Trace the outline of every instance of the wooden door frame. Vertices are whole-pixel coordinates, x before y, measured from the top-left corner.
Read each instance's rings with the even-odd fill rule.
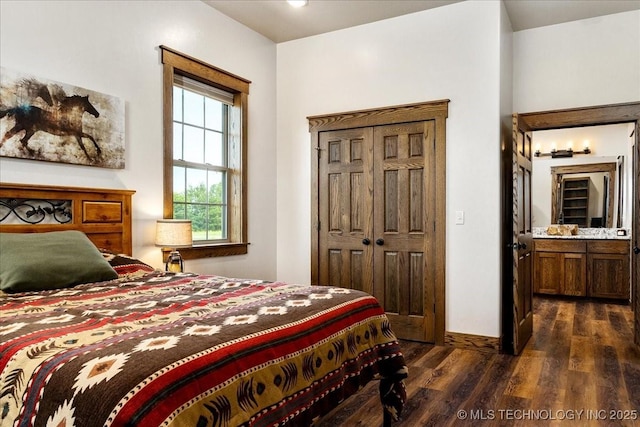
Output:
[[[410,104],[308,117],[312,151],[319,151],[319,132],[395,124],[421,121],[434,120],[436,133],[435,143],[436,187],[435,210],[437,215],[434,219],[435,227],[435,291],[434,324],[435,344],[444,345],[445,330],[446,234],[446,122],[449,99],[424,103]],[[319,285],[319,178],[319,157],[312,153],[311,160],[311,285]]]
[[[633,220],[631,238],[631,264],[631,281],[633,285],[631,289],[631,301],[634,312],[633,331],[635,344],[640,346],[640,294],[639,290],[640,284],[640,254],[635,252],[640,250],[640,120],[636,120],[635,127],[632,136],[634,136],[634,145],[632,151],[632,174],[634,199],[631,199]]]
[[[636,130],[640,127],[640,102],[626,103],[584,107],[571,109],[553,110],[518,114],[519,118],[525,123],[527,128],[532,131],[591,126],[626,123],[634,123]],[[507,306],[505,297],[511,290],[513,277],[509,273],[512,255],[508,256],[504,255],[502,259],[503,265],[503,273],[502,284],[503,288],[502,319],[502,334],[501,347],[503,351],[509,352],[509,347],[505,347],[504,338],[509,331],[513,322],[512,306]],[[637,207],[640,203],[640,192],[636,190],[640,184],[635,176],[633,177],[634,199],[629,201]],[[502,203],[504,221],[513,217],[512,206]],[[638,285],[637,280],[632,289],[632,295],[636,295],[636,305],[640,307],[637,298],[637,289]],[[511,192],[511,180],[503,180],[502,186],[503,196],[508,183]],[[635,315],[636,319],[635,324],[637,328],[640,323],[640,312],[636,310]],[[638,223],[637,219],[634,228],[634,234],[640,231],[636,230]],[[504,234],[509,223],[505,223],[503,232]],[[509,268],[504,267],[507,262]],[[503,139],[503,144],[507,143]]]

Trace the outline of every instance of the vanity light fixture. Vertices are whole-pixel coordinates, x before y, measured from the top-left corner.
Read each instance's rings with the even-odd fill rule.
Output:
[[[297,8],[303,7],[307,5],[308,4],[308,0],[287,0],[287,1],[292,7]]]
[[[566,149],[557,150],[555,142],[551,144],[551,152],[541,152],[540,144],[536,145],[534,153],[535,157],[542,157],[549,156],[553,158],[569,158],[574,156],[572,155],[583,154],[591,154],[591,151],[589,147],[589,141],[585,139],[583,146],[583,151],[573,151],[573,142],[569,141]]]

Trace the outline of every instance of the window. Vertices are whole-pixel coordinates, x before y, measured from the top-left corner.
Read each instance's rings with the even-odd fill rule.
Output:
[[[164,74],[164,218],[192,219],[194,248],[180,249],[184,259],[242,254],[247,253],[246,172],[246,109],[249,85],[248,81],[161,45]]]

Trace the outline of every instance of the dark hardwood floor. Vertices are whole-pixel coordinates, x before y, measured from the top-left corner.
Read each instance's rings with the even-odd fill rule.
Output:
[[[402,426],[640,426],[640,349],[633,344],[633,313],[630,306],[587,301],[536,297],[534,301],[534,334],[520,357],[404,341],[400,342],[410,371],[406,384],[408,399],[400,421],[393,425]],[[347,426],[382,426],[382,418],[377,382],[373,382],[321,420],[320,427]]]

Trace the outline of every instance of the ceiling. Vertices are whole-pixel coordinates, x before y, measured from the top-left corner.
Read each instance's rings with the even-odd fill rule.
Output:
[[[283,0],[202,0],[208,5],[277,43],[288,41],[377,21],[455,3],[463,0],[310,0],[308,5],[297,9],[290,6]],[[522,30],[589,18],[633,10],[640,10],[640,0],[503,0],[514,31]]]

